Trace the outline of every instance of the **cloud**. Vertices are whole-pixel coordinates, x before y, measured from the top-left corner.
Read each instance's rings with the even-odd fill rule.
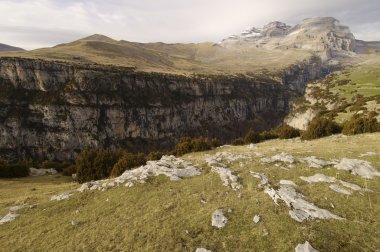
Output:
[[[95,33],[101,33],[117,39],[145,42],[161,41],[166,42],[185,42],[218,41],[225,37],[238,32],[249,26],[261,26],[273,20],[280,20],[294,25],[305,18],[313,16],[333,16],[341,20],[345,24],[350,25],[357,37],[369,40],[380,40],[379,18],[380,14],[380,0],[363,0],[359,2],[355,0],[281,0],[191,0],[107,0],[0,0],[0,6],[0,42],[23,47],[27,49],[50,46],[60,43],[71,41]]]

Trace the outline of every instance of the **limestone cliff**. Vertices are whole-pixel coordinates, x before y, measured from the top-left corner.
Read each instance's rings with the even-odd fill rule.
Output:
[[[188,76],[153,73],[138,72],[131,68],[122,68],[100,65],[90,65],[17,58],[0,58],[0,153],[5,158],[22,158],[55,159],[60,160],[73,159],[79,150],[89,147],[126,148],[133,151],[147,151],[152,149],[172,147],[177,138],[187,135],[217,137],[223,140],[227,140],[245,133],[248,128],[264,129],[280,123],[289,111],[291,98],[302,95],[306,82],[324,75],[326,71],[318,58],[292,66],[273,75],[251,77],[243,76]]]

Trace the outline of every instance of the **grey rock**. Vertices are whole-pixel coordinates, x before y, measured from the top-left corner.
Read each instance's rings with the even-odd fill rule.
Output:
[[[295,252],[319,252],[319,251],[313,248],[307,240],[304,244],[298,244],[295,249]]]
[[[218,209],[214,211],[212,215],[212,226],[219,228],[219,229],[224,227],[227,224],[228,220],[224,215],[223,211],[222,209]]]

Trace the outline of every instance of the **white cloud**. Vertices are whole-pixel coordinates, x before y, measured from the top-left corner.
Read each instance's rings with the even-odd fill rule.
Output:
[[[339,19],[344,23],[350,25],[359,38],[373,40],[380,39],[379,21],[380,13],[380,0],[333,0],[284,0],[280,1],[276,0],[176,0],[110,0],[106,1],[90,0],[0,0],[0,42],[24,47],[28,49],[45,46],[50,46],[60,43],[71,41],[78,38],[95,33],[101,33],[117,39],[145,42],[159,41],[170,42],[186,42],[217,41],[231,34],[237,33],[248,26],[261,26],[270,21],[279,20],[294,24],[307,17],[314,16],[333,16]]]

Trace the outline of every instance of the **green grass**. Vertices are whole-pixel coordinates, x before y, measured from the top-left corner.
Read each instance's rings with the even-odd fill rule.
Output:
[[[349,137],[327,138],[306,142],[291,140],[276,140],[260,143],[257,150],[248,149],[247,146],[225,147],[211,151],[186,154],[183,158],[203,169],[202,175],[177,182],[173,182],[164,177],[151,178],[148,183],[138,185],[132,188],[120,187],[101,192],[93,192],[78,193],[68,200],[60,202],[51,202],[47,200],[53,194],[72,189],[74,185],[62,177],[28,178],[17,180],[0,180],[1,209],[2,213],[17,200],[31,200],[40,203],[36,209],[24,209],[15,221],[0,226],[0,241],[3,251],[194,251],[198,247],[204,247],[214,251],[294,251],[295,246],[308,240],[313,246],[321,251],[374,251],[380,247],[380,177],[369,181],[332,168],[318,169],[309,168],[304,164],[298,163],[295,168],[285,170],[273,165],[262,165],[256,156],[242,161],[242,168],[239,161],[230,165],[242,178],[243,189],[236,192],[229,188],[223,186],[219,176],[210,172],[204,161],[207,154],[213,154],[220,150],[236,153],[261,152],[268,156],[284,151],[298,157],[314,155],[325,159],[346,157],[357,158],[362,153],[369,151],[378,152],[377,156],[361,158],[370,161],[380,171],[380,132]],[[297,190],[306,196],[307,200],[317,205],[345,218],[345,221],[330,220],[326,221],[316,220],[300,223],[296,222],[289,217],[287,207],[281,204],[277,206],[258,186],[259,180],[249,175],[249,171],[263,172],[267,174],[272,185],[277,186],[280,179],[291,179],[298,185]],[[298,178],[301,176],[308,176],[317,173],[322,173],[372,189],[375,192],[355,192],[350,196],[341,195],[329,189],[326,183],[308,184]],[[229,221],[224,229],[211,228],[211,213],[218,208],[232,209],[232,213],[226,213]],[[252,220],[255,214],[262,216],[262,222],[254,224]],[[71,220],[81,221],[79,225],[71,226]],[[208,204],[202,204],[200,199],[206,199]],[[331,203],[335,204],[335,209],[331,208]]]

